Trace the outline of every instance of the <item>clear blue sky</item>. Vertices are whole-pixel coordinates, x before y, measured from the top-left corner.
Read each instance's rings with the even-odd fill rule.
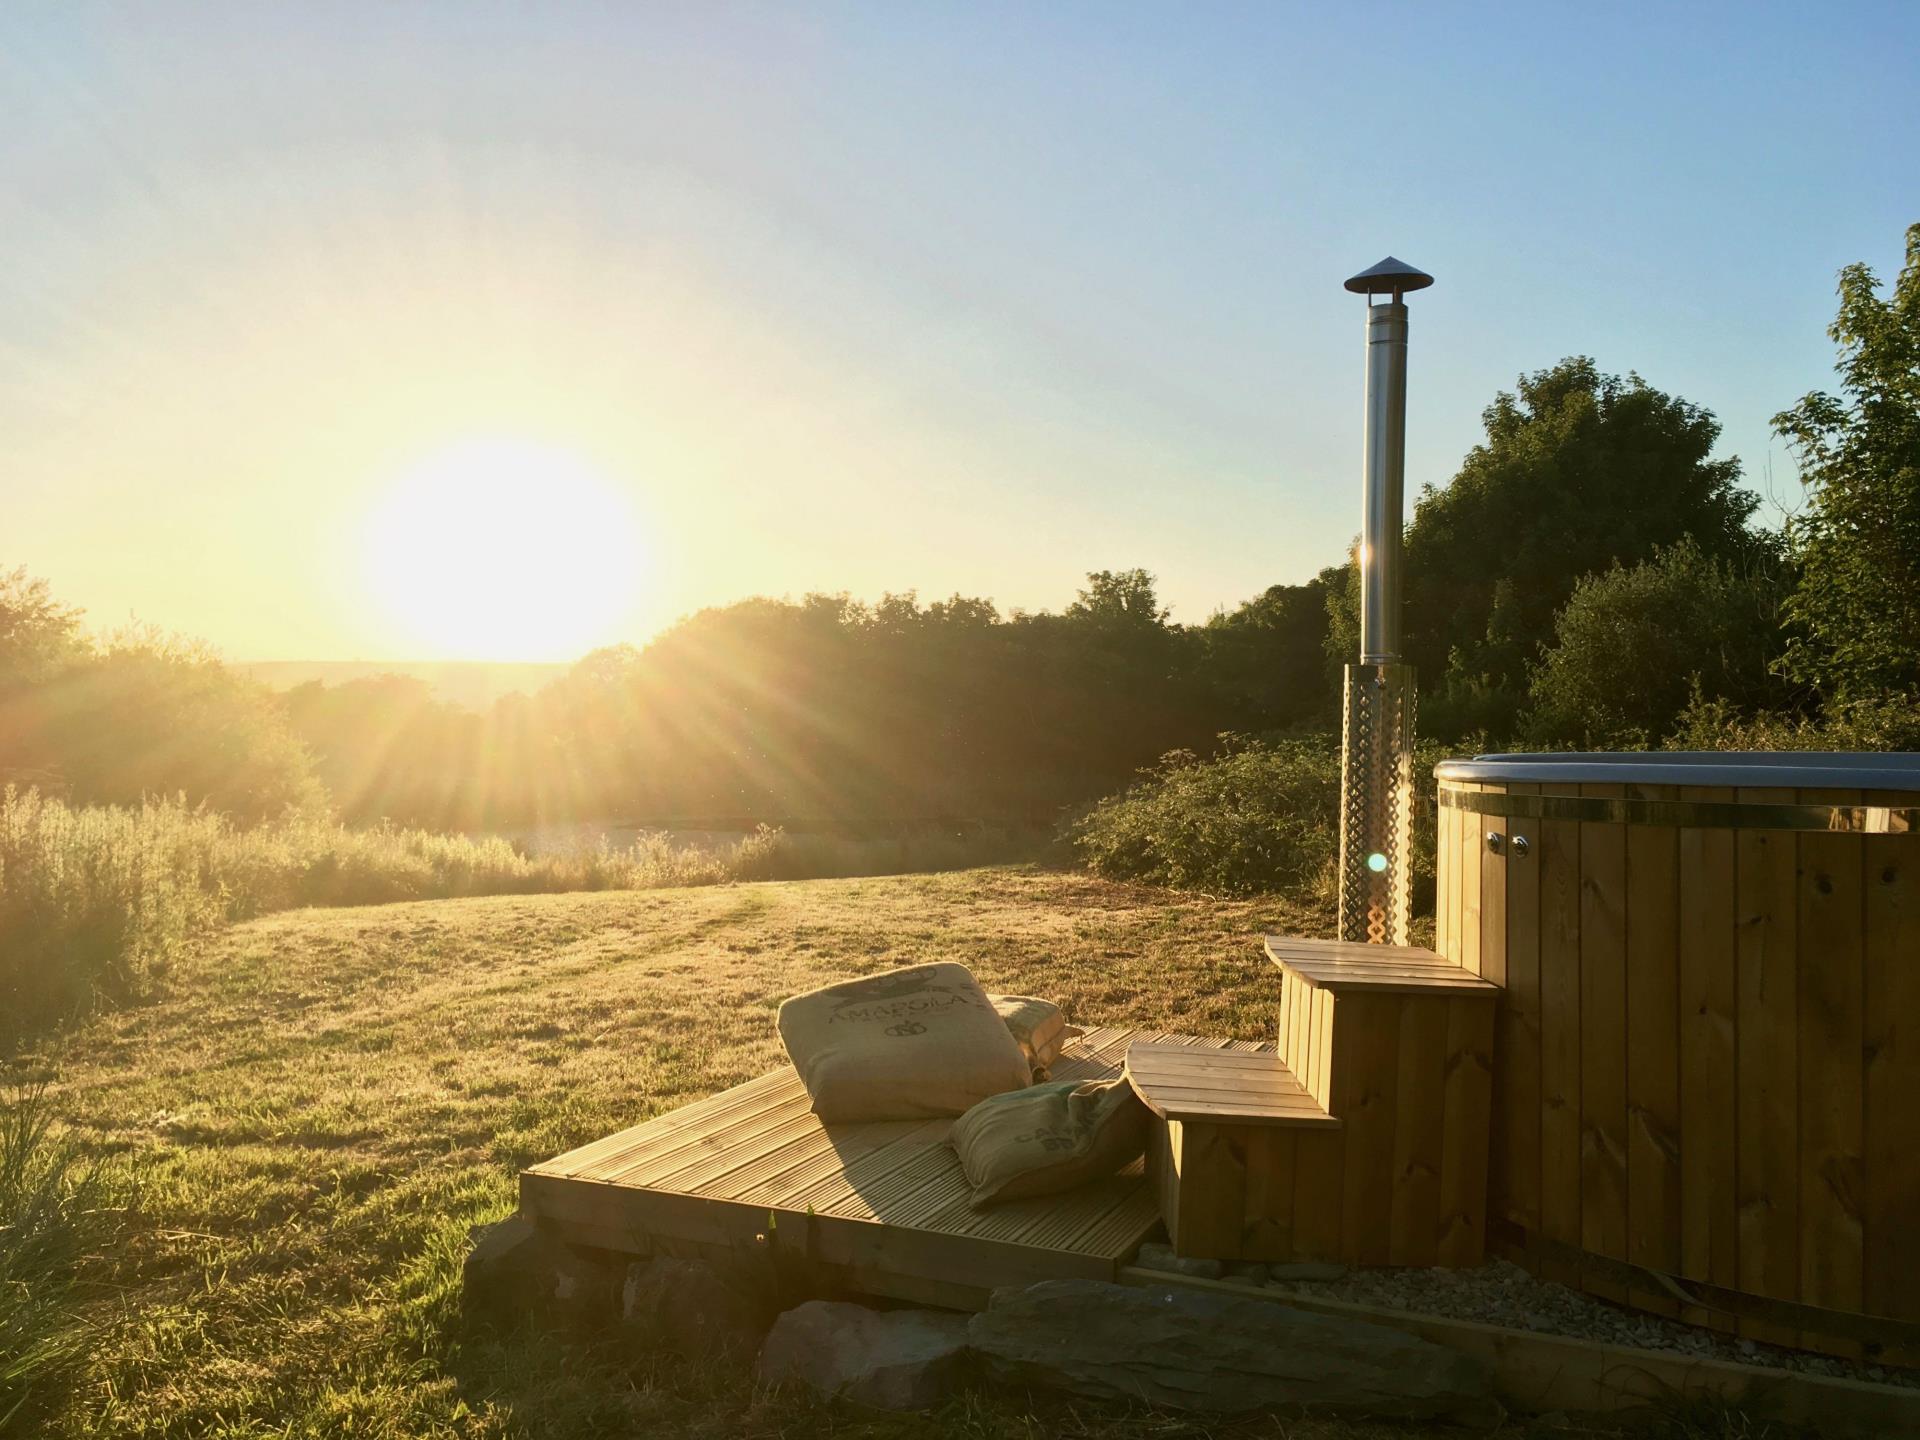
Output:
[[[1184,621],[1337,561],[1357,527],[1362,305],[1339,282],[1390,251],[1439,277],[1413,304],[1409,482],[1445,483],[1479,433],[1479,411],[1519,373],[1580,352],[1715,410],[1754,487],[1798,493],[1767,417],[1830,378],[1834,272],[1857,259],[1890,276],[1920,204],[1920,5],[710,5],[500,6],[463,4],[9,5],[0,16],[0,564],[25,563],[102,624],[138,617],[207,636],[240,658],[409,655],[421,640],[362,593],[366,519],[412,461],[499,432],[578,456],[632,507],[635,584],[557,648],[644,634],[698,604],[814,589],[988,594],[1004,607],[1059,607],[1087,568],[1146,565]]]

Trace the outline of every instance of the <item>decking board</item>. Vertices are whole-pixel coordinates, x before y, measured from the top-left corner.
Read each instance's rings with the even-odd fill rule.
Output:
[[[810,1258],[845,1269],[867,1288],[912,1299],[934,1294],[983,1299],[993,1285],[1058,1277],[1111,1278],[1159,1222],[1159,1204],[1141,1164],[1076,1191],[976,1211],[948,1138],[949,1119],[903,1120],[826,1125],[810,1113],[798,1076],[788,1067],[530,1167],[521,1179],[521,1210],[573,1242],[642,1253],[679,1246],[737,1247],[771,1231],[784,1244],[803,1243]],[[1073,1042],[1050,1072],[1055,1080],[1117,1079],[1134,1040],[1186,1046],[1196,1051],[1272,1052],[1272,1045],[1101,1027]]]

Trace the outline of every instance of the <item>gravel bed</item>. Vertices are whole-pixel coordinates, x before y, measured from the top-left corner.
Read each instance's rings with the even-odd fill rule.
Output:
[[[1920,1370],[1867,1364],[1754,1342],[1615,1306],[1558,1284],[1539,1280],[1511,1262],[1493,1261],[1471,1269],[1354,1269],[1335,1279],[1318,1280],[1257,1276],[1257,1267],[1230,1267],[1226,1278],[1265,1279],[1269,1287],[1313,1298],[1346,1301],[1672,1353],[1920,1388]]]

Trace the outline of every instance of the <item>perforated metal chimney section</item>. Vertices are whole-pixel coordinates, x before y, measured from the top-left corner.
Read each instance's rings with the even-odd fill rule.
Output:
[[[1401,663],[1401,539],[1404,492],[1408,312],[1402,296],[1433,284],[1432,277],[1390,256],[1345,282],[1345,289],[1367,296],[1360,658],[1344,670],[1342,793],[1339,871],[1339,931],[1341,939],[1380,944],[1409,944],[1413,810],[1412,740],[1414,727],[1415,680],[1411,668]]]

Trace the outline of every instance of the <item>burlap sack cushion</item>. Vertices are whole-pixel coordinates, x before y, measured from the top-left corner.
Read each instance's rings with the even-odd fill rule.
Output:
[[[1022,1049],[1036,1077],[1043,1075],[1055,1062],[1066,1044],[1084,1033],[1080,1027],[1067,1024],[1059,1007],[1052,1002],[1025,996],[990,995],[989,999]]]
[[[981,1101],[954,1124],[950,1136],[978,1208],[1009,1200],[1059,1192],[1111,1175],[1143,1154],[1151,1116],[1124,1078],[1105,1081],[1056,1081]]]
[[[958,963],[944,962],[907,968],[829,986],[786,1000],[778,1012],[779,1033],[819,1116],[828,1122],[958,1116],[985,1098],[1029,1085],[1032,1071],[1021,1048],[971,973]]]

